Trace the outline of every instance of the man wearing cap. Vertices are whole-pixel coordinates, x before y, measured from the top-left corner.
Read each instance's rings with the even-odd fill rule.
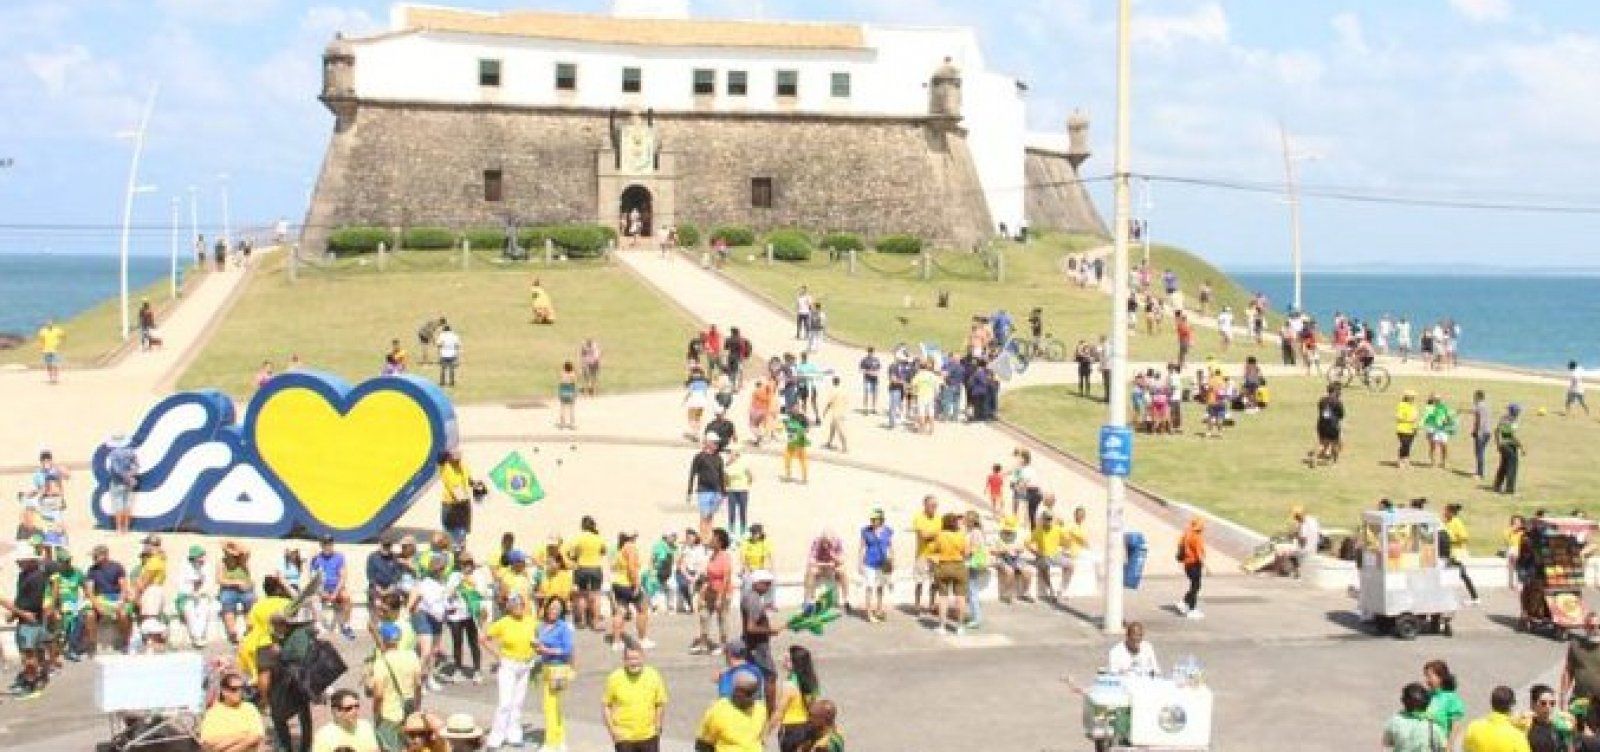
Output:
[[[768,596],[772,589],[775,578],[770,571],[760,570],[751,575],[751,587],[742,594],[740,601],[742,628],[742,644],[748,651],[751,661],[762,670],[767,706],[772,706],[775,702],[777,671],[770,652],[770,639],[780,631],[772,626],[770,615],[775,609]]]
[[[302,607],[291,611],[280,611],[270,616],[272,643],[258,649],[256,658],[257,682],[267,700],[277,749],[306,751],[310,749],[312,734],[311,705],[313,699],[302,681],[314,642],[312,623],[314,619],[309,609]],[[298,744],[291,745],[290,719],[298,721]]]
[[[758,682],[758,686],[765,683],[765,676],[759,665],[755,664],[745,643],[740,640],[733,640],[726,643],[722,650],[726,665],[717,678],[717,692],[719,697],[731,697],[735,681],[741,674],[751,676]]]
[[[137,457],[127,438],[122,436],[112,438],[107,444],[110,449],[105,461],[110,478],[106,493],[109,508],[114,518],[115,531],[119,534],[126,534],[131,526],[133,494],[137,484],[137,476],[140,469]]]
[[[438,736],[447,742],[451,752],[476,752],[483,747],[484,731],[475,721],[471,715],[466,713],[454,713],[447,717],[443,728]]]
[[[643,649],[630,644],[623,652],[623,666],[613,671],[606,680],[602,701],[603,719],[610,734],[615,752],[658,752],[668,696],[664,682],[655,668],[646,665]]]
[[[17,647],[23,658],[23,670],[10,690],[15,694],[25,696],[35,696],[44,689],[48,676],[43,654],[47,639],[45,616],[45,599],[50,577],[44,569],[38,556],[30,546],[21,546],[14,552],[14,559],[19,569],[16,582],[15,600],[0,599],[0,607],[4,607],[17,623],[15,639]]]
[[[1026,601],[1033,600],[1030,594],[1031,571],[1024,563],[1025,545],[1019,538],[1019,521],[1015,515],[1008,515],[1002,522],[1000,529],[1000,537],[993,550],[994,566],[999,576],[999,598],[1004,603],[1010,603],[1014,597]]]
[[[206,645],[213,605],[212,591],[215,585],[211,569],[205,561],[206,551],[201,545],[193,545],[188,549],[186,561],[180,566],[178,576],[178,593],[175,600],[175,604],[185,626],[191,646],[202,648]]]
[[[121,564],[110,559],[108,546],[96,545],[91,553],[93,562],[86,572],[92,607],[87,613],[87,637],[90,653],[97,652],[99,627],[102,619],[109,620],[115,624],[118,631],[116,645],[126,645],[130,636],[131,624],[130,615],[125,598],[130,590],[126,571]]]
[[[870,623],[881,623],[885,621],[888,613],[884,600],[884,594],[893,570],[893,530],[885,524],[885,513],[880,507],[872,511],[868,524],[860,530],[860,554],[859,563],[863,579],[863,608]]]
[[[1506,413],[1497,424],[1494,436],[1499,455],[1499,464],[1496,471],[1493,488],[1496,493],[1515,494],[1518,470],[1521,456],[1525,455],[1526,451],[1518,435],[1518,421],[1521,411],[1521,406],[1515,402],[1508,406]]]
[[[373,701],[373,714],[379,739],[384,749],[395,749],[397,741],[403,749],[402,725],[407,715],[419,705],[423,676],[420,660],[416,652],[400,648],[401,629],[393,623],[383,623],[378,630],[380,649],[374,661],[368,687]]]
[[[50,592],[47,600],[50,605],[49,619],[51,631],[54,635],[54,649],[70,661],[77,663],[81,658],[84,613],[91,601],[84,572],[73,564],[70,551],[64,546],[56,550],[56,567],[50,575]]]
[[[708,437],[702,444],[702,450],[694,456],[689,470],[686,494],[697,507],[699,515],[699,534],[703,541],[709,537],[715,515],[726,499],[726,475],[724,462],[719,452],[717,442]]]
[[[311,752],[334,752],[346,748],[352,752],[379,752],[380,748],[372,724],[361,716],[361,703],[357,693],[348,689],[341,689],[332,693],[329,703],[332,720],[316,731]]]
[[[349,624],[351,603],[348,591],[347,563],[344,554],[337,551],[333,537],[325,534],[320,540],[320,551],[310,560],[309,567],[312,572],[320,575],[321,587],[316,604],[319,609],[334,608],[336,626],[347,640],[353,640],[356,636]]]

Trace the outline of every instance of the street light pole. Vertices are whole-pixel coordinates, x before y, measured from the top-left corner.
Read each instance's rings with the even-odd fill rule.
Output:
[[[1284,126],[1280,121],[1280,131],[1286,176],[1286,187],[1287,201],[1290,209],[1293,277],[1293,310],[1303,313],[1302,288],[1302,258],[1300,200],[1295,165],[1297,157],[1292,151],[1288,133]]]
[[[233,247],[231,235],[231,224],[229,198],[229,177],[227,173],[219,173],[218,177],[221,182],[221,192],[223,219],[223,238],[225,245],[231,253]]]
[[[177,296],[178,282],[178,230],[181,199],[177,196],[173,196],[171,200],[170,259],[170,283],[169,298],[175,300]]]
[[[1129,239],[1131,204],[1130,185],[1131,129],[1131,0],[1119,0],[1118,21],[1117,98],[1117,124],[1114,173],[1115,200],[1112,314],[1110,387],[1108,391],[1108,425],[1119,428],[1127,426],[1128,378],[1128,335],[1126,301],[1129,291]],[[1117,633],[1123,630],[1123,586],[1120,575],[1125,554],[1123,540],[1125,489],[1124,477],[1113,474],[1106,474],[1106,567],[1104,575],[1104,614],[1102,628],[1107,633]]]
[[[191,185],[188,188],[190,199],[191,231],[191,243],[199,244],[197,200],[197,186]],[[203,252],[204,248],[197,248],[197,261],[200,260],[200,256]]]
[[[131,215],[135,194],[151,189],[138,186],[137,174],[147,129],[159,89],[157,85],[151,90],[137,130],[118,135],[134,139],[134,146],[127,183],[120,246],[119,286],[120,306],[120,328],[122,340],[126,341],[130,334],[129,290],[129,238],[131,222]]]

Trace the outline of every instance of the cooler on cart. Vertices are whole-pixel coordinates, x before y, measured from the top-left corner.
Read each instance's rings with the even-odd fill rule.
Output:
[[[1098,752],[1129,752],[1137,750],[1171,752],[1203,752],[1211,747],[1213,694],[1204,683],[1203,672],[1198,662],[1191,658],[1177,665],[1170,676],[1115,675],[1102,670],[1093,686],[1084,694],[1083,721],[1085,734]]]
[[[1585,579],[1586,548],[1600,524],[1592,520],[1577,518],[1545,518],[1534,520],[1532,529],[1527,533],[1517,563],[1524,580],[1520,598],[1521,612],[1517,627],[1526,631],[1547,631],[1557,638],[1583,626],[1586,613],[1582,597]]]
[[[1440,516],[1432,511],[1402,509],[1363,512],[1357,560],[1360,587],[1358,605],[1363,619],[1371,619],[1380,633],[1389,632],[1402,639],[1413,639],[1426,627],[1447,636],[1451,634],[1450,621],[1458,605],[1453,584],[1447,584],[1446,577],[1454,578],[1455,574],[1441,566],[1438,539],[1445,534]]]

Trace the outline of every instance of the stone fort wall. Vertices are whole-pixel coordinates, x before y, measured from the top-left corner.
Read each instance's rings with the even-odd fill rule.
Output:
[[[1057,230],[1109,237],[1110,233],[1103,219],[1095,208],[1085,185],[1079,182],[1080,173],[1068,154],[1041,149],[1030,148],[1026,150],[1025,171],[1025,214],[1032,229],[1039,230]]]
[[[674,220],[706,227],[726,223],[747,224],[759,230],[791,226],[817,231],[840,230],[875,236],[903,231],[962,248],[990,235],[993,227],[964,133],[948,118],[894,118],[793,114],[658,113],[654,120],[663,166],[671,164],[674,201]],[[329,230],[343,225],[495,227],[514,217],[520,223],[615,221],[621,196],[601,197],[597,160],[611,149],[609,112],[603,110],[361,102],[330,142],[306,224],[303,251],[322,253]],[[772,178],[773,208],[752,208],[751,179]],[[484,200],[483,171],[501,170],[504,188],[502,202]]]

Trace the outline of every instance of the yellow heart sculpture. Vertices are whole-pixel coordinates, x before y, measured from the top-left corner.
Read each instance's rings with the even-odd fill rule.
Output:
[[[261,460],[300,502],[306,513],[328,527],[347,531],[362,526],[399,494],[419,470],[434,460],[429,415],[417,401],[403,392],[382,390],[367,393],[343,415],[320,394],[306,387],[281,389],[259,406],[255,419],[254,441]]]

